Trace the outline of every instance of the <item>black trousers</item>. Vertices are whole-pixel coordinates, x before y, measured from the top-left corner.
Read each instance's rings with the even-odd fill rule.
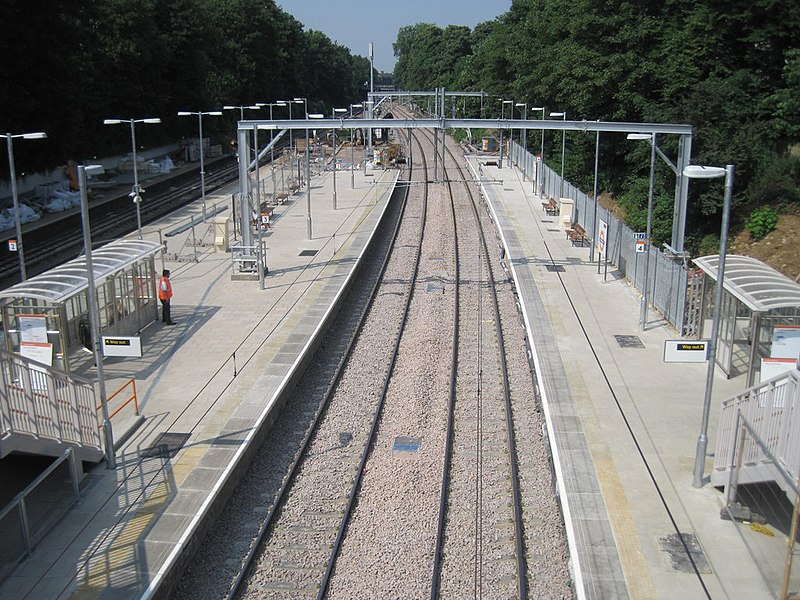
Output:
[[[161,299],[162,307],[162,321],[166,323],[171,322],[170,307],[170,299],[165,300]]]

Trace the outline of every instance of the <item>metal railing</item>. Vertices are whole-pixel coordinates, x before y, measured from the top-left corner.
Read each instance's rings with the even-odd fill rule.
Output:
[[[789,480],[782,478],[775,481],[791,500],[795,492],[794,484],[800,474],[800,371],[793,370],[770,379],[746,390],[722,403],[711,480],[716,485],[727,485],[728,474],[735,466],[734,458],[737,442],[739,413],[753,426],[756,434],[765,444],[770,454],[765,454],[753,439],[744,447],[739,472],[739,481],[744,483],[769,480],[774,457],[787,472]]]
[[[798,550],[797,544],[799,495],[796,465],[794,471],[772,450],[781,448],[781,443],[770,443],[763,435],[775,437],[776,429],[754,423],[744,415],[743,409],[754,409],[754,414],[760,418],[773,412],[775,405],[783,402],[782,408],[789,408],[789,399],[784,393],[793,391],[788,384],[773,380],[763,387],[764,393],[756,396],[755,402],[742,405],[731,404],[728,412],[735,412],[729,456],[731,463],[725,494],[726,501],[721,513],[721,517],[732,522],[748,550],[748,554],[760,573],[770,597],[785,600],[796,597],[800,587],[800,563],[793,559]],[[758,463],[761,477],[768,481],[748,484],[748,463]],[[796,414],[792,411],[783,411],[783,420]],[[792,385],[796,394],[796,382]]]
[[[72,449],[67,449],[64,455],[57,459],[38,477],[21,492],[0,513],[0,580],[4,579],[18,563],[30,554],[35,546],[78,500],[80,492],[76,461]]]
[[[78,377],[51,367],[44,368],[35,361],[0,351],[0,435],[5,436],[13,433],[29,435],[39,439],[47,439],[101,450],[101,439],[95,404],[95,392],[92,383]]]
[[[601,220],[608,224],[608,238],[606,244],[608,259],[617,266],[618,271],[641,292],[647,284],[649,301],[681,335],[686,334],[685,323],[688,277],[687,269],[683,259],[649,246],[650,266],[645,283],[645,253],[637,252],[634,242],[634,232],[606,209],[595,203],[594,199],[566,180],[561,184],[561,176],[516,143],[511,143],[509,159],[522,171],[525,178],[535,187],[536,165],[540,165],[542,171],[540,175],[541,193],[558,201],[560,197],[570,198],[574,201],[572,221],[581,225],[593,243],[597,241],[597,231]]]

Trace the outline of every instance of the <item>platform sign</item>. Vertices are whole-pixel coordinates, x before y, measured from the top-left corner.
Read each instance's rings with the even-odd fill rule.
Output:
[[[708,353],[709,340],[666,340],[664,350],[664,363],[678,362],[691,363],[699,363],[706,362]]]
[[[645,251],[645,247],[646,245],[644,241],[636,241],[635,244],[635,249],[636,253],[644,253]]]
[[[17,240],[15,239],[9,239],[8,242],[8,247],[9,251],[16,252],[18,249],[17,244]]]
[[[599,219],[598,251],[599,255],[606,256],[606,245],[608,233],[608,223]]]
[[[103,355],[107,357],[134,357],[141,358],[142,355],[140,338],[136,336],[102,336],[102,347]]]

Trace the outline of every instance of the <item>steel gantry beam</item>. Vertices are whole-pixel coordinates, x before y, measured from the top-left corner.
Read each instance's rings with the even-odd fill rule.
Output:
[[[682,135],[692,135],[692,125],[653,123],[614,122],[594,121],[498,119],[469,119],[423,118],[419,119],[347,118],[337,119],[249,120],[239,122],[238,128],[251,131],[256,127],[263,130],[302,129],[330,129],[397,128],[401,129],[436,128],[454,129],[481,128],[541,130],[541,129],[591,132],[648,133]]]
[[[673,217],[673,228],[670,249],[681,257],[684,253],[685,224],[688,192],[688,179],[682,175],[684,168],[690,163],[692,139],[692,125],[679,124],[561,120],[485,119],[448,119],[441,116],[437,118],[405,119],[346,118],[334,119],[255,120],[238,121],[239,156],[249,156],[249,132],[256,130],[287,130],[362,129],[388,128],[397,129],[434,129],[442,132],[447,129],[492,129],[509,130],[513,129],[618,133],[638,133],[680,136],[677,161],[674,166],[661,152],[660,155],[676,173],[675,203]],[[247,161],[240,161],[240,197],[244,200],[250,195]],[[394,95],[441,95],[442,89],[433,92],[395,92]],[[444,92],[444,95],[482,95],[484,92]],[[244,245],[250,245],[247,227],[242,226]],[[385,93],[373,93],[383,97],[390,95]],[[240,215],[248,214],[243,210]]]

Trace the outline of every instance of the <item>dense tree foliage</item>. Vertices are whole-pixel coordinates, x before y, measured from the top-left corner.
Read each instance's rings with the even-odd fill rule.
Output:
[[[364,81],[369,80],[369,61],[332,42],[319,31],[304,31],[302,24],[267,0],[106,0],[29,2],[17,0],[5,4],[0,75],[4,84],[0,90],[0,131],[16,133],[46,131],[48,141],[15,144],[16,162],[28,171],[127,150],[131,137],[121,126],[112,130],[102,125],[103,118],[161,117],[162,125],[137,129],[137,140],[148,146],[196,134],[196,122],[176,117],[177,110],[219,110],[224,104],[241,105],[298,97],[308,97],[310,112],[330,113],[330,109],[364,99]],[[238,113],[233,112],[225,118],[209,120],[208,131],[213,135],[232,137]],[[0,176],[7,178],[7,163],[0,160]],[[288,113],[275,109],[275,118],[286,118]]]
[[[484,90],[496,97],[487,114],[500,115],[499,97],[566,112],[569,119],[688,123],[694,127],[692,158],[695,164],[736,165],[735,199],[740,225],[755,208],[770,205],[781,211],[798,210],[800,171],[797,145],[800,127],[800,5],[769,0],[575,0],[567,3],[557,0],[514,0],[509,11],[492,22],[480,24],[471,32],[422,24],[402,28],[394,48],[397,58],[396,81],[403,89],[429,89],[437,85],[452,89]],[[601,135],[601,189],[616,193],[632,226],[643,229],[647,204],[649,149],[646,143],[627,141],[624,135]],[[698,245],[702,235],[718,231],[722,184],[692,184],[689,231],[698,232],[689,242]],[[593,188],[594,135],[567,133],[567,177],[588,191]],[[675,176],[659,159],[656,178],[654,242],[669,240]],[[546,161],[560,169],[560,135],[548,135],[545,151]],[[664,135],[658,146],[675,159],[677,140]],[[530,145],[538,150],[538,136],[528,136]]]

